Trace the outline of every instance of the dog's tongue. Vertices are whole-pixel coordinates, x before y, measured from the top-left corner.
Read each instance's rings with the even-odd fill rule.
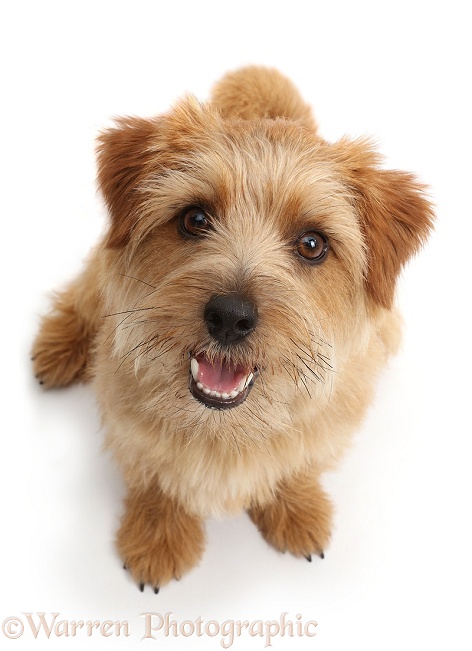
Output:
[[[222,393],[230,393],[239,387],[241,381],[245,380],[247,374],[246,369],[240,366],[230,367],[222,360],[215,360],[211,364],[205,355],[197,356],[198,366],[198,381],[212,390]]]

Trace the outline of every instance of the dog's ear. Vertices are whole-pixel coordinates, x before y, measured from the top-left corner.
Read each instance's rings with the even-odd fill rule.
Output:
[[[304,101],[296,88],[291,81],[275,69],[257,66],[249,66],[227,74],[213,87],[211,103],[217,108],[223,117],[233,117],[245,119],[267,118],[271,119],[282,118],[299,121],[315,132],[317,127],[310,108]]]
[[[207,138],[206,131],[222,120],[214,107],[201,105],[194,97],[188,96],[179,101],[168,113],[149,119],[133,117],[118,118],[114,127],[105,131],[99,136],[97,149],[98,183],[109,210],[110,227],[106,236],[105,245],[110,248],[120,248],[128,243],[134,231],[140,226],[144,228],[142,208],[146,201],[146,182],[151,178],[155,178],[167,170],[179,168],[184,157]]]
[[[400,171],[385,170],[380,167],[381,157],[373,151],[369,143],[364,141],[350,142],[344,140],[334,145],[342,154],[343,175],[347,177],[350,190],[357,208],[366,244],[368,268],[366,274],[366,286],[369,296],[377,303],[387,308],[391,307],[394,296],[396,281],[401,269],[408,259],[419,250],[429,234],[432,227],[434,217],[433,208],[425,193],[426,187],[418,182],[414,175]]]
[[[139,196],[139,186],[149,172],[150,164],[156,156],[154,144],[158,130],[159,118],[144,119],[134,118],[119,118],[116,122],[116,126],[105,131],[99,136],[97,151],[98,175],[98,183],[108,207],[111,221],[106,240],[107,247],[116,248],[124,246],[128,241],[137,218],[136,212],[142,197]]]

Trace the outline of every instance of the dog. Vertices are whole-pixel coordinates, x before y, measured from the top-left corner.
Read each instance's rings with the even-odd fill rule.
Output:
[[[141,590],[148,584],[154,591],[196,566],[204,551],[204,519],[246,511],[267,542],[277,550],[310,560],[313,553],[322,557],[330,539],[332,506],[321,485],[321,474],[337,462],[372,399],[378,372],[399,346],[401,321],[394,302],[396,281],[404,264],[425,243],[434,222],[433,208],[425,187],[410,173],[387,170],[369,140],[343,138],[333,144],[320,137],[311,110],[290,80],[274,69],[252,66],[225,75],[215,86],[207,104],[187,95],[165,114],[150,118],[123,117],[98,137],[98,184],[109,213],[107,228],[78,278],[56,295],[50,313],[43,318],[33,348],[34,372],[44,387],[64,386],[77,381],[91,381],[99,404],[108,446],[123,474],[129,492],[117,538],[118,553]]]

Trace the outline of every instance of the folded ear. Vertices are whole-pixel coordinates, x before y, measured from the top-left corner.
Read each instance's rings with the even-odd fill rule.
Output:
[[[366,243],[368,265],[366,277],[367,292],[374,301],[387,308],[391,307],[394,296],[396,281],[401,269],[408,259],[419,250],[428,236],[432,227],[434,216],[432,204],[425,195],[425,186],[418,182],[414,175],[400,171],[383,170],[379,167],[380,157],[374,153],[368,143],[360,141],[352,143],[343,140],[334,147],[342,147],[343,169],[354,197]]]
[[[98,139],[97,155],[98,171],[98,184],[108,207],[110,218],[110,226],[105,242],[107,247],[118,248],[126,245],[138,225],[145,226],[142,222],[143,208],[146,202],[146,182],[160,175],[167,170],[183,167],[189,152],[194,150],[208,138],[207,131],[217,126],[221,119],[217,111],[210,106],[201,105],[192,95],[180,100],[168,113],[149,119],[133,117],[117,118],[116,126],[103,132]]]
[[[139,195],[139,186],[149,172],[151,163],[156,157],[155,142],[159,118],[151,119],[134,118],[121,118],[116,121],[116,126],[102,133],[98,140],[97,156],[98,168],[98,183],[109,210],[111,222],[105,245],[114,248],[119,248],[127,243],[137,218],[136,212],[142,199]]]
[[[310,108],[303,100],[299,92],[291,81],[275,69],[257,66],[249,66],[227,74],[214,86],[210,103],[217,108],[223,117],[233,117],[245,119],[267,118],[271,119],[282,118],[299,121],[315,131],[317,127]]]

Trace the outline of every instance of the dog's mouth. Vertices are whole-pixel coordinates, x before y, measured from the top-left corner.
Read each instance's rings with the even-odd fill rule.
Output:
[[[207,407],[215,409],[228,409],[239,406],[245,401],[253,385],[258,373],[257,369],[248,369],[240,365],[232,365],[225,359],[209,360],[204,353],[190,358],[190,376],[189,389],[195,399],[199,401]]]

